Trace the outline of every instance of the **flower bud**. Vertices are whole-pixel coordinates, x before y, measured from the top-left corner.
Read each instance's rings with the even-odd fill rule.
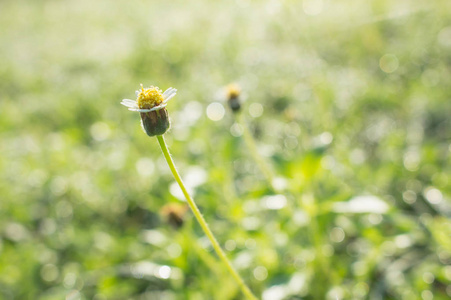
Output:
[[[188,209],[187,205],[176,203],[171,203],[167,204],[161,208],[160,213],[168,224],[172,226],[175,230],[181,227],[185,221],[186,213]]]
[[[225,89],[227,89],[226,94],[227,92],[227,101],[229,106],[234,113],[238,112],[239,111],[241,107],[240,98],[239,99],[240,93],[240,89],[237,85],[233,84],[231,84]]]
[[[141,124],[143,129],[148,136],[163,135],[170,127],[170,122],[168,113],[165,107],[160,109],[148,112],[140,112],[141,118]]]

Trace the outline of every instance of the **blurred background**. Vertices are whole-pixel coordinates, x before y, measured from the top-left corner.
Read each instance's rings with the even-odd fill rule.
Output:
[[[175,162],[221,245],[252,290],[262,299],[449,299],[451,295],[451,144],[451,3],[447,1],[329,1],[323,0],[287,1],[124,1],[42,1],[1,1],[0,7],[0,299],[243,299],[239,289],[220,262],[189,211],[154,138],[147,137],[140,128],[139,116],[119,104],[124,97],[134,99],[139,84],[178,88],[178,95],[167,105],[173,128],[166,134]],[[259,154],[271,169],[277,193],[266,180],[242,137],[247,127],[256,141]],[[241,87],[241,123],[227,106],[224,87],[233,82]]]

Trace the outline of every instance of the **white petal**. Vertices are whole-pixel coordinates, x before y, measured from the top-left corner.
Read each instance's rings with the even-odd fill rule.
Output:
[[[171,87],[169,88],[163,93],[163,97],[165,97],[169,94],[174,90],[175,90],[175,89]]]
[[[138,108],[138,106],[136,102],[132,101],[123,101],[127,99],[125,99],[120,103],[123,105],[127,107],[134,108]]]
[[[166,107],[166,104],[163,104],[158,106],[151,108],[153,109],[145,109],[133,108],[129,108],[130,111],[143,112],[149,112],[158,110],[163,108]]]
[[[124,99],[120,102],[123,103],[128,103],[135,104],[138,102],[127,99]]]
[[[166,99],[171,97],[171,95],[175,95],[177,90],[175,89],[172,90],[165,95],[164,97],[165,101]]]
[[[154,111],[159,110],[167,106],[166,104],[161,104],[161,105],[154,107],[149,111]]]
[[[128,104],[120,103],[123,105],[129,108],[138,108],[138,106],[136,105]]]
[[[122,102],[126,103],[124,102],[131,103],[136,103],[136,101],[135,100],[127,99],[123,99]]]
[[[143,112],[149,112],[152,110],[148,109],[144,109],[134,108],[129,108],[130,111]]]
[[[138,105],[137,104],[127,103],[120,103],[123,105],[127,107],[134,107],[138,108]]]
[[[162,102],[166,104],[166,103],[176,95],[176,92],[173,93],[166,97],[166,99]]]

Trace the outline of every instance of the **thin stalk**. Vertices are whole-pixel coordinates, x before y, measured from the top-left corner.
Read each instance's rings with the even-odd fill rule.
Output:
[[[243,134],[244,140],[249,150],[251,155],[261,171],[269,185],[275,192],[279,191],[274,187],[273,183],[274,181],[274,177],[271,170],[261,155],[259,154],[258,149],[253,136],[251,132],[244,119],[244,114],[240,113],[237,118],[243,129]]]
[[[228,270],[231,274],[240,287],[242,291],[248,299],[257,300],[257,298],[251,291],[238,273],[234,268],[222,249],[209,227],[207,223],[201,213],[196,204],[189,194],[177,170],[171,156],[165,141],[163,135],[157,135],[157,138],[165,158],[172,173],[174,177],[181,189],[186,199],[188,204],[197,220],[210,241],[217,254],[226,266]]]

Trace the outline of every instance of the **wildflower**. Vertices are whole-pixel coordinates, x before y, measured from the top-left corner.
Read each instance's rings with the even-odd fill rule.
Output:
[[[176,93],[176,89],[170,88],[163,93],[159,88],[152,86],[145,89],[141,84],[141,90],[136,92],[137,96],[137,100],[123,99],[121,104],[129,108],[129,110],[140,112],[143,130],[150,136],[156,136],[161,149],[175,180],[176,180],[186,199],[189,207],[205,233],[219,257],[241,288],[243,293],[251,300],[257,300],[257,299],[234,268],[219,244],[209,227],[196,204],[188,192],[177,170],[166,143],[163,134],[169,129],[170,125],[168,114],[165,107],[167,103]],[[161,212],[167,216],[169,222],[173,222],[174,226],[182,226],[186,209],[178,205],[177,207],[173,206],[169,206]]]
[[[166,109],[167,102],[176,95],[177,90],[171,87],[163,93],[158,87],[152,86],[145,89],[141,83],[141,90],[136,91],[137,100],[125,99],[122,100],[121,104],[127,107],[131,111],[135,111],[140,112],[141,118],[141,126],[148,136],[163,135],[170,127],[170,122],[167,110]]]
[[[226,95],[229,107],[231,108],[233,112],[237,112],[241,109],[241,105],[239,97],[241,93],[240,87],[235,84],[229,84],[226,88]]]
[[[173,203],[169,203],[162,207],[160,211],[160,214],[164,217],[165,221],[176,229],[180,228],[183,225],[188,208],[187,206],[183,204]]]

